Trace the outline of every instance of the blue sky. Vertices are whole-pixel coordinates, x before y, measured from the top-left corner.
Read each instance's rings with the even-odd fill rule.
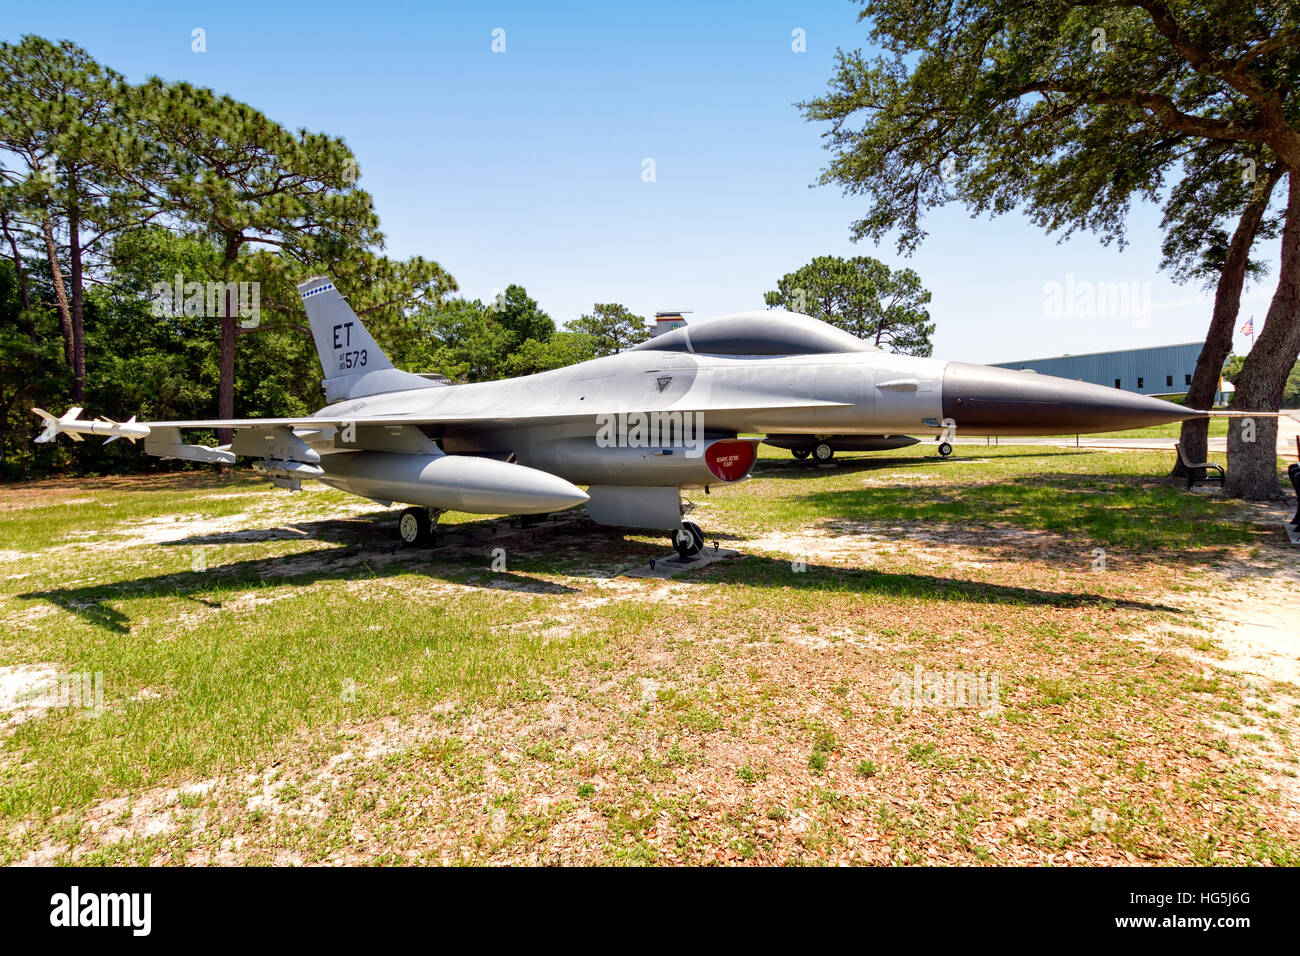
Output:
[[[928,239],[912,257],[849,239],[849,227],[866,206],[832,187],[810,188],[827,159],[817,125],[805,122],[792,103],[824,91],[836,47],[861,48],[868,34],[849,0],[807,2],[503,3],[211,3],[152,2],[24,4],[0,1],[0,36],[9,41],[29,32],[73,41],[135,82],[152,75],[208,86],[246,101],[279,122],[343,137],[358,157],[362,186],[372,192],[392,256],[422,255],[441,262],[468,295],[486,299],[512,281],[522,284],[560,324],[602,301],[620,301],[645,316],[665,308],[693,309],[698,317],[762,306],[762,295],[784,274],[819,254],[868,255],[914,268],[932,293],[936,357],[1000,361],[1200,340],[1209,321],[1210,297],[1198,287],[1173,285],[1159,272],[1158,210],[1135,209],[1124,253],[1082,234],[1061,245],[1017,215],[975,220],[957,205],[930,214]],[[1048,283],[1136,283],[1152,308],[1127,315],[1054,314],[1046,307]],[[1271,283],[1246,290],[1242,314],[1262,325]],[[206,53],[191,50],[194,29],[206,31]],[[791,50],[796,28],[806,35],[806,53]],[[492,52],[495,29],[505,30],[505,52]],[[655,182],[642,181],[645,159],[655,163]]]

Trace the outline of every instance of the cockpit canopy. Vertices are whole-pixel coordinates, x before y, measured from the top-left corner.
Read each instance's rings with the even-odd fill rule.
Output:
[[[879,351],[876,347],[839,328],[802,314],[779,310],[757,310],[727,315],[683,326],[635,345],[630,350],[653,350],[739,356],[764,356]]]

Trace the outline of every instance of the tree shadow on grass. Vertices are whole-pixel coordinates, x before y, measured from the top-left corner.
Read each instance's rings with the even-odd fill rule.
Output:
[[[1152,602],[1124,599],[1089,593],[1058,591],[1042,588],[977,581],[947,576],[806,563],[796,571],[789,560],[743,555],[736,561],[710,565],[713,579],[769,587],[793,587],[871,595],[879,597],[999,606],[1031,606],[1065,608],[1099,607],[1162,613],[1184,613],[1180,607]]]
[[[246,590],[415,572],[465,586],[550,595],[573,593],[576,589],[535,575],[605,578],[669,553],[667,544],[599,527],[579,513],[564,514],[523,529],[511,528],[504,518],[488,518],[443,526],[434,549],[405,549],[395,539],[391,511],[377,511],[354,517],[302,522],[282,528],[197,535],[166,543],[170,548],[308,539],[333,545],[284,556],[247,559],[187,572],[155,575],[103,585],[27,593],[22,598],[46,600],[110,631],[128,633],[131,619],[109,603],[139,595],[173,595],[214,606],[213,591]],[[800,500],[825,516],[816,522],[829,539],[863,533],[895,538],[958,543],[1009,563],[1060,559],[1063,543],[1082,556],[1096,543],[1123,550],[1114,558],[1131,562],[1209,561],[1205,545],[1233,545],[1263,541],[1272,529],[1224,518],[1219,504],[1166,486],[1109,475],[1074,475],[1066,484],[1031,475],[1006,481],[925,487],[886,487],[813,492]],[[821,589],[846,586],[872,593],[986,603],[1067,606],[1099,604],[1163,611],[1177,610],[1161,605],[1119,601],[1102,596],[978,582],[953,577],[832,567],[833,574],[791,573],[790,558],[751,556],[688,574],[679,580],[709,582],[735,580],[751,585]],[[495,548],[505,548],[509,570],[492,571]],[[744,542],[744,537],[706,531],[706,541]],[[889,459],[863,459],[861,470],[892,466]],[[1039,531],[1056,536],[1045,545]]]
[[[112,606],[115,602],[141,596],[177,596],[216,610],[224,605],[213,593],[244,592],[370,577],[378,580],[390,574],[420,574],[470,588],[485,588],[514,593],[557,596],[578,593],[581,589],[533,576],[532,572],[587,576],[609,576],[664,552],[636,539],[607,546],[596,560],[602,567],[593,569],[591,548],[578,548],[578,555],[588,568],[561,567],[539,560],[537,551],[526,547],[516,550],[512,559],[526,566],[522,569],[494,571],[484,555],[447,548],[442,553],[392,548],[377,550],[362,546],[328,547],[286,556],[245,560],[184,572],[146,576],[104,585],[30,592],[17,596],[30,600],[44,600],[106,630],[121,634],[131,632],[131,616]],[[717,563],[676,578],[685,583],[712,584],[729,582],[752,587],[850,591],[889,597],[997,605],[1029,605],[1059,607],[1106,606],[1158,612],[1177,612],[1177,608],[1145,602],[1118,600],[1104,596],[971,581],[953,577],[807,564],[804,570],[796,573],[788,559],[745,555],[737,560]],[[574,531],[574,540],[581,542],[584,531]]]
[[[323,581],[346,581],[415,572],[469,587],[554,595],[576,592],[575,588],[512,571],[493,572],[487,562],[468,564],[458,561],[441,568],[430,560],[429,552],[391,548],[379,550],[353,546],[320,548],[291,555],[238,561],[189,571],[146,576],[108,584],[24,593],[18,598],[43,600],[115,633],[130,633],[131,617],[111,605],[116,602],[141,597],[181,597],[210,608],[221,608],[223,603],[213,592],[254,592],[289,586],[304,587]]]

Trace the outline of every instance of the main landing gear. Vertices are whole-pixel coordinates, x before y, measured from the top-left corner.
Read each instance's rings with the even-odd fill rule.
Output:
[[[681,560],[689,560],[695,558],[704,548],[704,535],[699,525],[691,521],[684,521],[682,529],[675,532],[673,539],[674,546]]]
[[[803,461],[811,456],[814,461],[821,463],[829,462],[833,457],[835,453],[834,447],[829,442],[819,442],[816,446],[791,449],[792,456],[797,460]]]
[[[398,531],[403,544],[409,547],[427,547],[433,544],[437,522],[444,510],[421,507],[409,507],[402,512],[398,521]]]

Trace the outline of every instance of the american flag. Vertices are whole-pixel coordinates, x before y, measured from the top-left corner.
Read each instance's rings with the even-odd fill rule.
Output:
[[[1247,320],[1241,328],[1241,334],[1246,335],[1253,335],[1253,316]]]

